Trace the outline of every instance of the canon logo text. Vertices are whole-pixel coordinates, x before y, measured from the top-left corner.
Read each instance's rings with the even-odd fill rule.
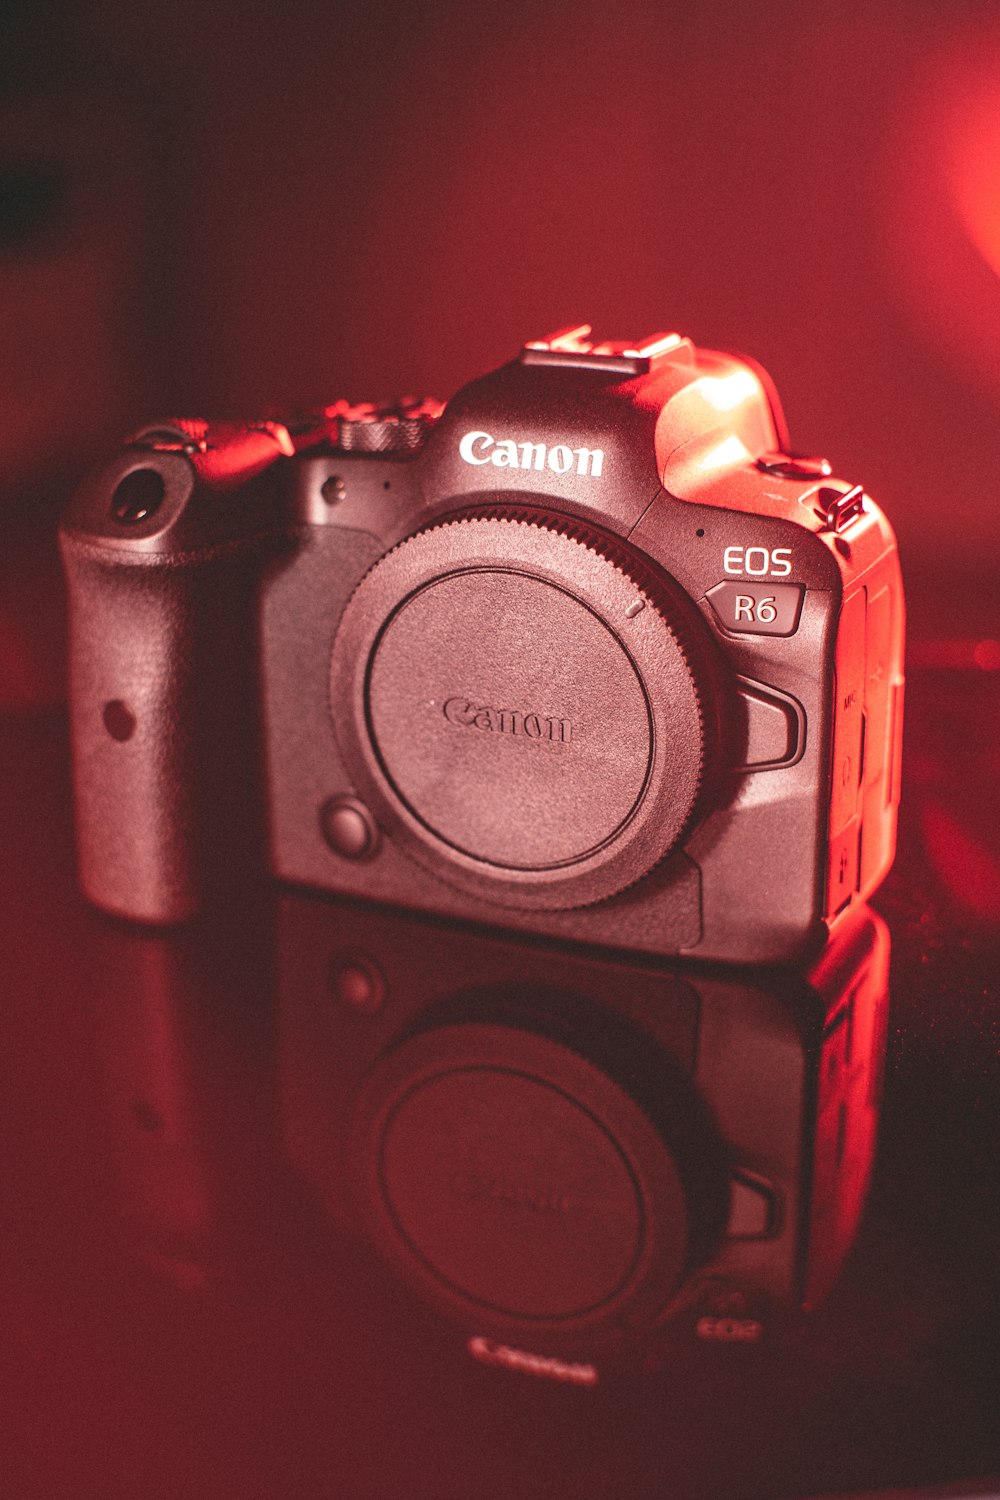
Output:
[[[544,443],[519,442],[509,439],[496,439],[486,431],[470,431],[463,436],[459,444],[459,454],[466,463],[477,466],[491,464],[497,467],[509,467],[540,472],[546,469],[558,476],[564,476],[572,471],[581,476],[600,477],[603,469],[604,450],[583,447],[575,448],[562,443],[547,447]]]
[[[555,1186],[530,1184],[494,1174],[470,1171],[456,1176],[453,1185],[456,1195],[465,1201],[478,1202],[490,1200],[519,1208],[567,1216],[577,1204],[572,1195]]]
[[[447,699],[443,706],[444,715],[451,723],[464,728],[473,728],[479,731],[554,745],[568,745],[572,736],[572,724],[568,719],[531,712],[503,709],[478,704],[469,698],[461,695]]]

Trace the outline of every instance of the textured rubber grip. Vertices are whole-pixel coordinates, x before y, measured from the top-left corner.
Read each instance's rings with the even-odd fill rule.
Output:
[[[112,913],[153,924],[181,922],[205,905],[217,880],[232,882],[258,867],[261,829],[251,653],[246,650],[258,558],[247,552],[179,564],[166,558],[125,563],[65,534],[63,544],[69,594],[70,640],[70,701],[80,879],[89,900]]]
[[[90,900],[113,913],[155,923],[176,922],[192,914],[199,904],[194,683],[195,572],[168,566],[123,566],[96,559],[91,549],[64,539],[70,618],[69,676],[80,881]]]
[[[158,925],[181,922],[209,903],[223,881],[227,888],[260,868],[263,819],[259,766],[259,718],[254,643],[257,596],[263,553],[281,543],[280,492],[270,473],[287,450],[287,432],[274,424],[244,428],[169,423],[174,438],[191,440],[191,451],[130,445],[80,486],[63,521],[60,538],[69,591],[69,688],[80,879],[92,902],[121,916]]]

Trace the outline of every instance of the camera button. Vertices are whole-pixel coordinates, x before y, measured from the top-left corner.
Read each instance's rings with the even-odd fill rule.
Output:
[[[736,582],[724,581],[711,588],[706,595],[720,624],[729,633],[774,636],[790,636],[798,627],[805,590],[802,584],[783,584],[747,579]]]
[[[342,857],[354,860],[366,859],[376,852],[379,842],[379,833],[377,825],[368,809],[355,798],[342,796],[333,798],[324,804],[320,814],[320,823],[324,838],[332,850]]]
[[[356,953],[341,956],[335,963],[330,974],[330,987],[333,996],[340,1006],[357,1014],[373,1014],[382,1008],[386,997],[386,982],[383,974],[376,964],[365,955]]]
[[[749,1174],[742,1174],[732,1176],[730,1183],[730,1214],[726,1231],[727,1237],[740,1239],[763,1238],[773,1233],[776,1220],[775,1204],[772,1192],[760,1179],[751,1179]]]
[[[738,683],[738,699],[744,717],[745,741],[741,769],[754,771],[792,764],[803,752],[805,740],[805,715],[800,705],[788,695],[778,694],[749,679],[739,678]]]

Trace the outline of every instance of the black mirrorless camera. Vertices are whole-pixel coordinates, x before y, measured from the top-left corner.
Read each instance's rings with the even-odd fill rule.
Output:
[[[885,876],[894,848],[901,725],[903,600],[890,525],[861,488],[833,479],[826,461],[791,456],[774,392],[758,368],[669,334],[634,345],[592,342],[584,326],[527,345],[516,360],[462,389],[448,404],[408,400],[393,408],[336,404],[312,419],[231,426],[179,421],[140,431],[77,495],[62,529],[71,611],[71,702],[81,877],[91,899],[115,913],[158,924],[185,919],[239,872],[267,868],[286,881],[520,929],[635,949],[746,961],[784,961],[806,953]]]

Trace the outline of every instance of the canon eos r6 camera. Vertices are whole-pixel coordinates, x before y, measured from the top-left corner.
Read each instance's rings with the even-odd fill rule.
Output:
[[[591,342],[586,325],[527,345],[516,360],[463,388],[447,405],[410,399],[392,407],[334,405],[311,419],[232,426],[180,420],[140,431],[78,494],[62,527],[71,616],[71,703],[80,863],[86,893],[109,911],[156,924],[183,920],[239,875],[268,868],[283,880],[494,924],[628,948],[743,961],[788,961],[818,945],[838,916],[877,887],[893,857],[901,729],[903,604],[895,541],[884,515],[859,487],[833,479],[826,461],[791,456],[776,397],[759,368],[671,333],[636,344]]]

